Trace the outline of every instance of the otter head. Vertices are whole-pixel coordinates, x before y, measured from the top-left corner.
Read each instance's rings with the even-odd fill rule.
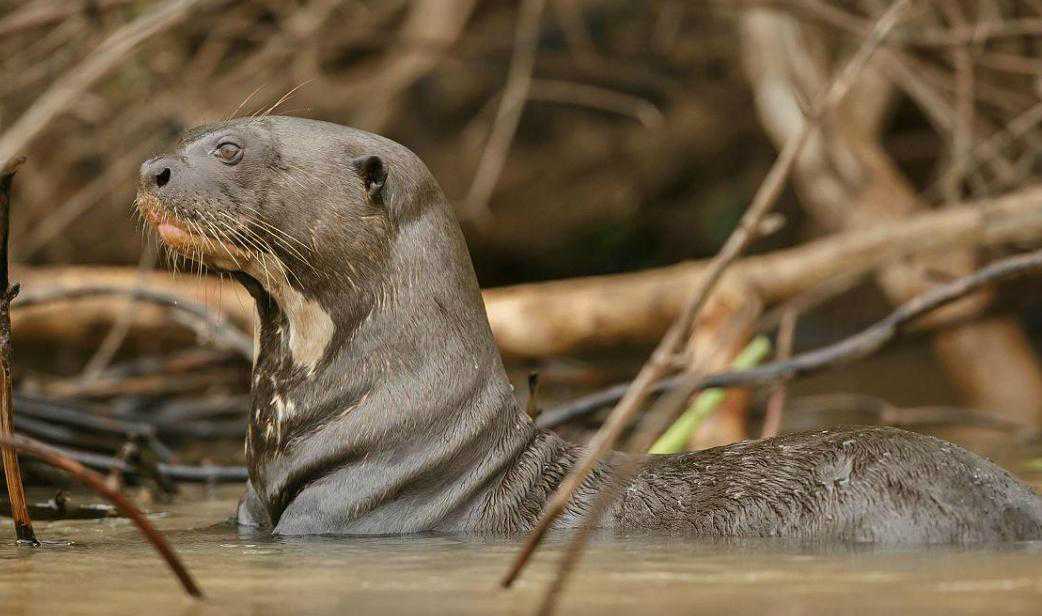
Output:
[[[171,251],[214,268],[230,272],[257,297],[264,327],[284,339],[290,358],[297,366],[313,372],[339,324],[351,321],[351,315],[365,314],[374,297],[379,295],[395,230],[409,204],[398,198],[410,176],[395,177],[395,167],[410,166],[413,155],[404,148],[377,136],[333,124],[296,118],[272,117],[244,118],[189,129],[181,136],[174,151],[151,159],[142,164],[136,203],[140,213]]]
[[[366,154],[364,139],[354,141],[343,134],[343,127],[293,118],[267,117],[239,119],[190,129],[181,136],[174,152],[153,158],[142,164],[136,205],[141,215],[154,227],[164,244],[175,252],[217,269],[248,274],[267,288],[290,283],[304,293],[319,291],[307,287],[322,282],[312,279],[319,262],[351,257],[352,242],[363,259],[387,226],[378,222],[388,215],[383,193],[389,169],[379,153]],[[305,141],[305,147],[281,148],[282,140]],[[336,241],[326,242],[335,233]]]

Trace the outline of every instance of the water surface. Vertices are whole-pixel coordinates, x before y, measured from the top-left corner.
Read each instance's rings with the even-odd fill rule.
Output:
[[[202,603],[187,598],[151,548],[144,544],[130,523],[121,519],[37,523],[38,536],[52,543],[37,549],[16,546],[6,538],[0,545],[0,614],[109,614],[250,615],[277,614],[436,613],[492,615],[532,613],[563,545],[563,537],[555,536],[512,590],[501,590],[496,584],[518,547],[510,540],[436,535],[397,537],[281,539],[243,534],[227,522],[240,490],[229,486],[211,493],[188,493],[152,518],[176,547],[208,596]],[[1042,608],[1042,541],[996,546],[901,548],[870,546],[813,546],[774,540],[721,541],[679,536],[629,534],[597,537],[563,599],[561,614],[698,613],[758,614],[1039,613]],[[0,531],[10,537],[10,521],[5,519]]]

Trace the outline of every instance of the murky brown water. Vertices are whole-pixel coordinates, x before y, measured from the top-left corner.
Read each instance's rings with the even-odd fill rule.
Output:
[[[498,589],[497,582],[518,547],[509,540],[451,536],[279,539],[242,535],[226,521],[240,489],[228,487],[208,496],[186,496],[153,521],[166,533],[206,591],[207,599],[200,603],[185,597],[169,572],[126,520],[38,523],[38,533],[44,540],[62,542],[36,549],[14,546],[8,519],[0,528],[0,614],[344,614],[368,613],[531,614],[560,554],[563,538],[555,537],[512,591]],[[1042,608],[1042,542],[986,547],[883,548],[867,546],[808,546],[770,540],[718,541],[672,536],[629,535],[597,538],[564,598],[562,614],[683,613],[780,614],[923,613],[1039,613]],[[1028,478],[1042,486],[1042,474]]]

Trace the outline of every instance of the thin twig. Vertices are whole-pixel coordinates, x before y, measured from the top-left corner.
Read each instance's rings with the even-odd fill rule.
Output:
[[[21,309],[54,302],[84,299],[103,296],[123,296],[130,297],[137,301],[151,303],[183,313],[189,318],[184,320],[185,324],[193,328],[199,334],[208,333],[218,346],[238,354],[251,361],[253,350],[253,341],[219,315],[214,313],[204,305],[194,303],[179,295],[143,288],[97,285],[80,287],[49,289],[25,294],[14,303],[15,308]]]
[[[18,292],[18,285],[11,286],[9,280],[8,251],[10,223],[11,188],[16,169],[25,161],[24,157],[17,157],[5,164],[0,158],[0,438],[13,434],[14,426],[12,391],[10,304]],[[17,456],[13,451],[3,450],[2,457],[4,474],[10,500],[17,541],[39,546],[33,530]]]
[[[672,325],[625,395],[590,442],[589,448],[562,483],[546,506],[537,524],[528,537],[524,546],[501,583],[508,587],[516,578],[548,530],[567,505],[573,493],[612,446],[646,399],[655,383],[671,366],[670,360],[689,333],[692,324],[726,269],[755,237],[761,220],[768,212],[782,190],[802,148],[812,135],[822,116],[844,97],[875,50],[898,21],[910,0],[898,0],[878,19],[871,35],[823,94],[816,101],[801,131],[787,142],[738,225],[714,259],[685,309]]]
[[[130,295],[122,312],[113,324],[93,355],[85,365],[80,376],[84,381],[92,381],[98,378],[102,372],[111,362],[127,337],[136,309],[136,300]],[[139,259],[137,288],[140,289],[144,283],[144,274],[154,266],[156,258],[156,251],[151,244],[146,244]]]
[[[628,485],[642,464],[641,456],[683,410],[685,401],[698,392],[711,388],[748,387],[782,381],[839,366],[873,354],[898,336],[905,326],[926,314],[996,282],[1042,269],[1042,250],[996,262],[972,274],[937,287],[904,304],[883,320],[856,335],[821,349],[800,355],[790,360],[776,362],[747,370],[721,373],[704,377],[694,373],[687,373],[675,389],[664,396],[646,413],[646,419],[626,450],[631,455],[616,469],[614,478],[600,492],[587,512],[579,529],[573,535],[559,563],[558,575],[551,581],[538,613],[547,616],[553,612],[556,602],[581,554],[589,535],[599,524],[600,517],[609,504],[615,501],[623,487]]]
[[[1002,152],[1014,142],[1037,128],[1042,121],[1042,103],[1037,103],[1012,119],[1007,124],[985,139],[976,144],[964,170],[965,174],[975,172],[978,168],[986,164],[994,166],[994,162],[1002,158]],[[948,175],[952,174],[955,170],[950,168],[943,177],[938,179],[938,184],[943,185],[949,181]],[[1006,175],[1000,166],[996,171],[1001,175]],[[932,191],[937,189],[933,186],[928,190]]]
[[[151,524],[142,512],[120,493],[108,487],[103,476],[90,470],[51,447],[18,434],[6,435],[0,434],[0,446],[6,451],[17,451],[34,457],[47,464],[66,471],[79,481],[96,492],[110,502],[134,523],[145,537],[154,547],[177,577],[186,593],[195,598],[202,598],[202,592],[177,555],[166,540]]]
[[[470,188],[464,202],[463,213],[469,218],[479,223],[487,222],[491,215],[488,206],[494,187],[500,176],[530,90],[538,45],[539,26],[546,0],[524,0],[521,5],[516,29],[514,50],[505,88],[492,129]]]
[[[562,425],[580,417],[586,416],[599,409],[619,401],[632,386],[633,381],[619,383],[580,397],[543,411],[535,421],[537,427],[548,429]],[[682,380],[680,376],[672,376],[656,381],[649,389],[649,395],[659,394],[672,389]]]
[[[945,195],[948,203],[959,202],[973,149],[975,105],[974,92],[974,63],[970,50],[964,46],[954,47],[952,52],[956,69],[957,96],[955,122],[951,133],[950,160],[947,173],[943,174],[946,178]],[[946,14],[949,22],[956,27],[966,27],[967,21],[958,2],[949,1],[940,3],[940,7]]]
[[[632,118],[648,129],[657,129],[665,124],[665,116],[654,104],[642,98],[607,88],[586,84],[558,80],[532,79],[528,100],[562,103],[602,110]]]
[[[222,483],[240,483],[248,479],[248,472],[245,466],[222,466],[206,464],[198,465],[190,465],[159,463],[155,467],[156,473],[164,479],[177,482]],[[87,467],[108,471],[115,469],[126,475],[138,477],[147,476],[147,473],[113,456],[75,449],[55,446],[55,450]]]
[[[997,261],[973,273],[936,287],[903,304],[884,319],[858,334],[817,350],[798,355],[787,361],[770,363],[750,370],[718,374],[702,379],[694,388],[715,387],[746,387],[783,379],[799,377],[873,354],[897,336],[906,325],[926,314],[991,284],[1042,269],[1042,250]],[[678,390],[686,387],[683,382],[677,385]],[[687,377],[686,382],[690,384],[694,380]]]
[[[184,18],[190,9],[203,0],[172,0],[145,14],[114,32],[99,45],[94,51],[52,84],[50,88],[0,137],[0,165],[22,150],[60,114],[77,102],[84,91],[113,68],[130,57],[130,52],[147,39],[165,30]]]
[[[95,0],[91,3],[79,2],[45,3],[24,3],[23,7],[6,15],[0,22],[0,36],[9,37],[24,30],[46,26],[67,19],[79,12],[86,12],[91,5],[95,11],[100,12],[135,2],[137,0]]]
[[[775,386],[768,399],[760,438],[764,439],[773,437],[779,434],[787,394],[787,390],[784,383],[780,383]],[[787,361],[791,356],[795,330],[798,314],[795,310],[789,310],[783,316],[778,332],[776,347],[776,356],[778,361]]]
[[[903,35],[900,42],[916,46],[937,47],[979,45],[991,39],[1042,35],[1042,18],[1021,18],[986,22],[981,22],[947,30],[939,29],[929,29]]]

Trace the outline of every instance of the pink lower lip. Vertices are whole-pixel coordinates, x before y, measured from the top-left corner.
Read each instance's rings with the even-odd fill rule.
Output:
[[[158,225],[157,230],[164,239],[171,240],[182,240],[187,239],[188,235],[185,231],[174,225],[167,223]]]

